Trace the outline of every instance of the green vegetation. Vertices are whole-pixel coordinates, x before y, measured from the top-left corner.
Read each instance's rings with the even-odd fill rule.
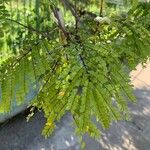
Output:
[[[145,63],[149,59],[150,53],[150,3],[144,3],[133,1],[126,1],[126,6],[120,6],[123,11],[119,10],[119,5],[116,9],[113,4],[97,0],[38,0],[32,1],[22,0],[24,1],[16,0],[0,0],[0,52],[1,58],[0,65],[0,83],[2,92],[0,106],[0,113],[9,112],[14,101],[19,105],[23,103],[25,97],[29,90],[30,85],[34,83],[34,87],[40,86],[39,93],[32,103],[31,114],[28,116],[32,116],[35,107],[43,111],[47,120],[43,132],[44,136],[48,136],[55,130],[55,122],[59,120],[68,110],[72,114],[77,133],[80,135],[87,133],[93,137],[100,136],[100,131],[95,124],[101,124],[104,128],[108,128],[113,121],[115,121],[129,118],[128,103],[130,101],[134,102],[135,100],[133,93],[128,70],[133,70],[138,63]]]

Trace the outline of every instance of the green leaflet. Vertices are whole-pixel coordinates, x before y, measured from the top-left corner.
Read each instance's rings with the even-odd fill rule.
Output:
[[[0,38],[4,37],[4,33],[2,29],[0,29]]]
[[[45,51],[43,51],[42,55],[40,52],[40,47],[37,46],[36,49],[33,49],[32,52],[28,51],[23,54],[21,54],[15,61],[15,58],[9,59],[10,60],[5,62],[9,63],[5,66],[2,66],[1,69],[1,84],[2,92],[1,107],[1,112],[6,112],[10,111],[11,107],[11,104],[14,103],[15,100],[19,106],[21,104],[24,102],[26,96],[29,92],[29,89],[32,84],[39,81],[42,75],[45,74],[46,71],[50,65],[46,59],[44,59],[44,57],[43,53],[45,53]],[[45,66],[42,62],[43,58],[45,63]],[[4,107],[5,104],[8,107]],[[35,87],[31,87],[34,89],[35,89]]]

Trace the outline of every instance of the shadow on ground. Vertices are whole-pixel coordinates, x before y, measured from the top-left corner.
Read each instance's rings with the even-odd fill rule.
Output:
[[[137,103],[135,104],[130,104],[129,107],[132,113],[132,118],[131,122],[121,121],[118,123],[113,124],[109,130],[102,133],[102,136],[100,140],[99,139],[100,147],[99,149],[106,150],[150,150],[150,89],[146,88],[139,89],[135,89],[135,94],[137,98]]]
[[[53,136],[45,140],[41,135],[41,132],[45,122],[45,120],[42,113],[37,113],[33,119],[27,124],[26,121],[25,116],[19,115],[7,123],[0,127],[0,150],[80,150],[80,144],[78,138],[75,136],[74,129],[72,126],[72,117],[68,114],[64,116],[60,123],[57,126],[56,132],[53,135]],[[86,143],[86,150],[150,150],[150,88],[143,88],[139,89],[135,89],[135,93],[137,98],[137,104],[130,104],[129,106],[132,113],[132,122],[121,121],[112,125],[108,131],[102,132],[102,136],[99,140],[95,141],[91,139],[87,136],[83,137]]]

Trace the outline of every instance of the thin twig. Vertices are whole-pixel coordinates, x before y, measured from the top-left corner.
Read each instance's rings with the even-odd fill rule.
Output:
[[[11,66],[12,68],[16,66],[18,62],[19,62],[30,53],[33,49],[34,48],[30,48],[27,52],[26,50],[26,53],[25,53],[20,57],[17,59],[16,58],[16,62]],[[43,38],[41,39],[36,43],[32,46],[38,46],[40,44],[40,40],[41,40],[45,39]]]
[[[57,24],[59,28],[63,33],[67,41],[68,40],[70,39],[69,32],[67,32],[65,27],[64,18],[61,17],[63,17],[61,13],[61,11],[58,7],[54,6],[50,5],[52,6],[50,6],[55,18],[57,19]]]
[[[103,17],[103,7],[104,3],[103,5],[104,1],[105,0],[100,0],[100,17]]]
[[[30,26],[25,25],[21,23],[16,20],[10,19],[11,18],[6,18],[6,20],[13,22],[29,30],[33,32],[35,32],[43,36],[44,37],[48,38],[49,40],[49,36],[45,33],[34,28]]]
[[[70,10],[73,16],[76,17],[75,7],[70,1],[66,0],[61,0],[61,1],[66,8]]]

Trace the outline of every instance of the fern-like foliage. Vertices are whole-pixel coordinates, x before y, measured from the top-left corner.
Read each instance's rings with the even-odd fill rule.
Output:
[[[67,111],[71,112],[77,129],[76,131],[81,135],[88,133],[93,137],[99,136],[100,132],[97,127],[97,123],[101,124],[104,128],[108,128],[113,121],[115,121],[129,118],[128,106],[128,101],[134,102],[135,98],[133,94],[129,74],[129,70],[135,69],[136,65],[139,63],[145,63],[150,55],[150,22],[148,21],[150,16],[150,4],[141,3],[124,15],[109,15],[105,22],[95,20],[96,14],[94,14],[85,9],[84,13],[79,9],[75,10],[81,15],[75,17],[75,23],[67,18],[65,19],[68,23],[67,27],[62,26],[60,20],[57,20],[58,27],[53,31],[53,39],[48,39],[47,34],[42,37],[25,50],[19,52],[18,56],[11,57],[2,63],[0,71],[0,83],[2,92],[0,106],[0,112],[8,112],[11,108],[12,103],[16,100],[18,104],[22,104],[31,84],[34,83],[34,88],[39,87],[38,94],[31,105],[44,111],[45,117],[48,118],[42,133],[46,136],[48,136],[55,130],[55,122],[60,120],[60,119]],[[54,19],[59,19],[55,8],[56,2],[51,4],[52,12],[56,18]],[[68,14],[72,11],[73,7],[69,10],[66,10]]]

